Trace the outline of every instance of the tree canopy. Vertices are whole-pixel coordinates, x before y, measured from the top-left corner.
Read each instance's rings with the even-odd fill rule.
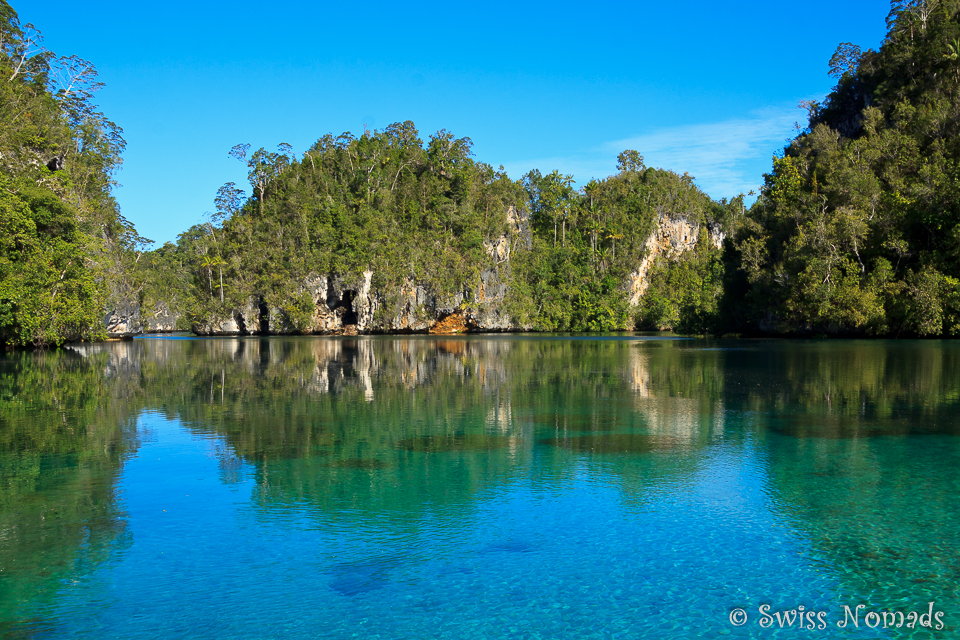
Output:
[[[170,308],[185,329],[254,306],[271,309],[288,332],[310,332],[315,303],[304,284],[328,276],[354,289],[366,281],[377,292],[380,321],[397,315],[411,286],[465,309],[491,276],[503,286],[502,310],[513,327],[552,331],[595,331],[669,328],[688,333],[814,335],[947,336],[960,330],[960,0],[897,0],[891,3],[887,36],[876,51],[841,42],[826,68],[837,84],[822,102],[803,102],[809,123],[774,159],[757,201],[747,210],[743,196],[717,202],[697,188],[692,176],[647,166],[639,150],[624,150],[617,158],[617,174],[578,186],[573,175],[533,170],[518,180],[474,157],[472,140],[443,129],[424,139],[410,120],[378,130],[325,135],[300,154],[283,142],[273,150],[240,143],[227,152],[246,167],[248,185],[224,184],[213,197],[214,213],[153,252],[120,213],[111,193],[124,145],[121,131],[93,102],[99,83],[94,65],[75,56],[57,56],[44,47],[41,33],[0,0],[0,336],[6,345],[44,345],[104,337],[103,313],[122,299],[146,309]],[[683,240],[665,235],[670,224],[683,224]]]
[[[46,345],[104,336],[103,311],[109,291],[127,278],[127,257],[144,241],[120,214],[111,193],[114,173],[119,167],[124,146],[121,129],[106,118],[92,100],[100,85],[94,65],[75,56],[58,56],[44,47],[41,33],[32,24],[21,24],[18,15],[5,0],[0,0],[0,128],[0,341],[7,345]]]
[[[960,65],[956,57],[956,40],[960,35],[960,1],[893,1],[888,19],[888,33],[880,49],[863,51],[848,42],[840,45],[828,65],[838,84],[822,103],[809,103],[809,125],[775,158],[761,195],[738,232],[734,262],[741,281],[737,288],[740,310],[735,324],[778,332],[885,335],[956,335],[960,329],[960,140]]]

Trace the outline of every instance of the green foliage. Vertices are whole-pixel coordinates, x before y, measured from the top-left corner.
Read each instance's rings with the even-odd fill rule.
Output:
[[[211,221],[182,233],[173,252],[183,269],[179,291],[190,293],[189,311],[199,317],[221,310],[242,307],[250,298],[274,301],[293,325],[305,331],[309,324],[309,309],[301,290],[304,279],[332,273],[348,281],[358,281],[368,268],[397,288],[407,277],[426,284],[441,295],[462,291],[491,262],[483,247],[484,239],[503,235],[506,204],[516,201],[517,187],[503,174],[470,159],[470,140],[439,131],[424,149],[412,122],[394,124],[381,132],[366,132],[358,138],[348,134],[324,136],[298,160],[284,144],[277,154],[260,149],[248,157],[249,145],[237,145],[229,154],[247,163],[252,196],[244,204],[241,191],[231,183],[221,188],[215,200],[218,212]]]
[[[48,345],[86,337],[98,337],[103,335],[100,313],[103,305],[102,292],[98,287],[92,270],[85,266],[85,253],[76,229],[75,214],[50,191],[28,187],[15,196],[0,188],[0,338],[6,344]]]
[[[682,216],[697,225],[721,225],[727,214],[694,186],[690,176],[646,168],[639,153],[627,150],[618,158],[619,174],[575,191],[572,176],[532,171],[519,182],[471,157],[471,141],[442,129],[424,144],[412,122],[402,122],[378,131],[322,137],[297,160],[283,144],[277,154],[260,150],[249,156],[249,145],[236,145],[229,154],[247,164],[252,195],[244,202],[242,192],[232,183],[222,186],[213,202],[218,210],[211,220],[180,235],[177,245],[158,250],[144,262],[149,265],[181,265],[179,283],[147,276],[146,297],[155,299],[160,286],[182,297],[187,314],[198,320],[227,316],[257,300],[279,310],[296,332],[310,332],[315,301],[306,292],[305,283],[318,276],[332,276],[354,289],[367,271],[374,272],[380,299],[377,321],[389,320],[401,301],[395,293],[408,281],[423,287],[443,300],[461,296],[468,305],[484,271],[495,272],[508,286],[503,308],[518,325],[547,331],[604,331],[630,329],[634,325],[626,291],[630,275],[646,250],[645,244],[661,217]],[[680,315],[692,330],[704,332],[706,312],[699,292],[685,301]],[[490,247],[505,242],[510,248],[509,263],[501,265]]]
[[[284,143],[275,152],[239,143],[228,154],[246,165],[250,197],[234,183],[226,183],[214,197],[215,214],[179,235],[177,242],[146,253],[147,241],[123,218],[110,194],[124,145],[120,129],[98,112],[91,98],[100,85],[93,65],[74,56],[58,57],[42,47],[42,37],[4,3],[0,25],[0,114],[5,238],[0,263],[0,336],[7,345],[43,345],[104,336],[98,316],[113,304],[139,304],[145,314],[165,307],[181,318],[181,326],[235,315],[237,310],[263,304],[280,311],[293,331],[311,331],[314,303],[304,283],[325,274],[355,289],[370,270],[382,298],[377,317],[382,320],[399,306],[399,288],[410,281],[443,300],[464,299],[468,305],[483,273],[493,273],[508,286],[504,308],[519,325],[535,329],[606,331],[633,327],[626,292],[632,271],[646,250],[644,244],[662,217],[683,216],[697,225],[721,223],[720,209],[693,186],[692,178],[646,167],[640,153],[629,149],[617,157],[618,174],[575,191],[572,176],[534,171],[518,182],[472,157],[472,141],[442,130],[423,141],[413,122],[394,123],[382,131],[323,136],[299,158]],[[692,294],[673,315],[676,324],[703,331],[700,294]],[[495,256],[490,246],[510,245],[510,262]],[[53,156],[63,168],[52,172],[45,167]]]
[[[720,304],[723,293],[723,279],[725,267],[722,260],[722,250],[711,245],[707,227],[701,227],[696,246],[690,254],[662,260],[654,266],[649,278],[649,287],[642,299],[636,321],[637,328],[648,330],[672,329],[679,333],[702,335],[718,333],[721,329]]]
[[[59,344],[68,340],[104,338],[102,317],[109,294],[131,286],[129,271],[145,241],[119,213],[110,192],[124,145],[119,128],[98,112],[91,98],[100,85],[93,65],[75,56],[58,57],[43,47],[41,34],[31,25],[22,25],[15,11],[5,1],[0,4],[0,216],[0,340],[5,346]]]
[[[736,235],[739,269],[749,284],[735,294],[746,311],[735,328],[795,333],[930,335],[952,335],[953,283],[960,275],[957,253],[960,241],[960,81],[951,52],[960,31],[960,2],[952,0],[936,3],[908,2],[894,3],[888,22],[890,29],[880,51],[865,51],[844,42],[830,61],[830,71],[839,82],[823,104],[810,104],[810,127],[790,143],[767,176],[763,192]]]
[[[472,156],[472,140],[441,130],[424,141],[411,121],[392,124],[382,131],[324,136],[298,158],[287,143],[272,151],[237,144],[228,154],[246,165],[250,195],[229,182],[218,191],[210,219],[183,232],[176,243],[145,253],[147,243],[120,214],[110,194],[124,144],[120,129],[96,109],[91,97],[100,86],[93,65],[74,56],[58,57],[43,47],[41,34],[0,0],[0,248],[0,337],[6,345],[44,345],[103,336],[97,318],[112,299],[135,299],[147,310],[165,305],[187,322],[227,316],[253,304],[278,308],[294,331],[310,332],[314,305],[304,283],[325,274],[355,289],[371,271],[381,298],[376,316],[382,321],[400,306],[399,289],[410,281],[443,300],[471,300],[483,274],[493,273],[508,286],[503,308],[518,325],[538,330],[585,331],[668,327],[685,333],[760,332],[794,334],[954,336],[960,329],[960,35],[960,0],[892,2],[886,38],[876,52],[843,42],[828,63],[837,84],[823,102],[806,102],[809,124],[774,161],[758,200],[746,213],[742,198],[715,203],[693,185],[693,177],[647,167],[639,151],[627,150],[617,156],[617,174],[575,190],[573,176],[533,170],[517,182]],[[630,291],[658,223],[684,218],[701,233],[694,251],[655,259],[638,309],[629,308]],[[707,240],[711,232],[723,231],[733,241],[721,249]],[[503,241],[511,248],[509,262],[490,249]],[[46,169],[52,157],[64,165],[60,171]]]
[[[569,187],[571,177],[553,173],[543,177],[537,170],[527,174],[522,181],[529,198],[535,232],[532,252],[514,261],[515,281],[523,282],[517,297],[526,297],[528,306],[522,315],[535,329],[551,331],[606,331],[630,329],[635,325],[628,302],[631,277],[647,250],[646,244],[662,218],[683,218],[698,226],[719,225],[726,214],[693,185],[691,176],[646,167],[636,151],[626,151],[618,157],[619,174],[602,181],[592,181],[578,194]],[[637,325],[645,329],[675,326],[686,332],[703,333],[701,293],[692,293],[688,287],[700,287],[702,278],[681,278],[681,282],[662,283],[651,287],[643,299]],[[702,257],[679,255],[676,262],[684,270]],[[674,268],[661,265],[652,276],[656,282],[657,273],[673,273]],[[668,288],[667,296],[685,295],[682,305],[663,296]],[[711,252],[704,239],[703,255]]]

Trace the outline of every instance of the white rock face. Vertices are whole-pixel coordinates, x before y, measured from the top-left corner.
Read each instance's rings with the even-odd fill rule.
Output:
[[[236,318],[242,334],[253,334],[258,332],[260,328],[260,313],[258,300],[252,296],[247,299],[245,306],[238,310],[236,314]]]
[[[708,233],[711,244],[717,249],[721,249],[726,238],[726,234],[718,223],[714,223],[708,226]]]
[[[500,278],[499,267],[481,271],[479,284],[474,291],[473,299],[474,305],[467,314],[468,321],[480,331],[503,331],[516,330],[525,328],[515,326],[511,318],[501,307],[506,297],[508,290],[506,283]]]
[[[509,205],[506,211],[506,222],[510,225],[512,234],[520,242],[528,249],[532,248],[532,234],[529,222],[529,213],[524,209],[517,209],[514,205]]]
[[[648,273],[658,258],[676,259],[681,254],[695,247],[699,239],[700,229],[684,217],[660,216],[656,230],[645,243],[646,253],[640,264],[630,275],[630,305],[637,306],[649,286]],[[708,227],[708,239],[713,247],[720,249],[726,236],[718,225]]]
[[[307,333],[333,333],[342,330],[342,320],[328,307],[328,294],[329,282],[327,276],[315,275],[306,278],[301,286],[301,293],[306,292],[314,299],[314,312],[311,320],[311,324],[307,329]]]
[[[206,321],[198,323],[193,327],[193,331],[199,335],[221,336],[236,335],[240,334],[240,328],[236,319],[233,316],[225,318],[213,318]]]
[[[269,334],[275,335],[284,334],[290,334],[295,332],[295,328],[279,307],[269,306],[267,317]]]
[[[152,309],[147,310],[141,309],[142,313],[142,325],[144,333],[167,333],[176,331],[177,316],[170,309],[166,302],[162,301],[155,305]]]
[[[482,242],[486,252],[498,265],[510,259],[510,243],[508,237],[504,235],[491,242],[486,241]]]
[[[363,271],[363,280],[360,289],[354,297],[352,303],[353,311],[356,315],[357,320],[356,323],[357,331],[363,332],[368,331],[373,328],[374,322],[374,316],[379,306],[377,296],[371,292],[371,287],[373,272],[369,270]]]
[[[141,334],[143,330],[139,304],[133,296],[127,295],[123,296],[117,295],[111,301],[113,306],[105,314],[103,320],[109,338],[123,338]]]
[[[414,282],[410,277],[400,287],[398,313],[390,320],[388,330],[404,332],[420,332],[427,331],[436,321],[429,309],[433,306],[434,300],[425,287]]]

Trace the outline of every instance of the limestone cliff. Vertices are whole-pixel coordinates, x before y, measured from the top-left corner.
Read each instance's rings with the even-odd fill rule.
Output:
[[[499,266],[482,271],[474,287],[447,295],[437,295],[427,286],[408,277],[394,293],[373,286],[374,272],[367,270],[357,282],[332,274],[315,274],[305,278],[299,287],[299,294],[308,296],[312,303],[312,312],[306,325],[298,328],[287,318],[281,306],[271,306],[256,298],[251,298],[245,307],[222,317],[212,317],[194,324],[193,331],[200,335],[305,334],[328,335],[350,335],[374,333],[460,333],[467,331],[506,331],[518,329],[501,307],[507,292],[507,285],[501,278]],[[390,310],[386,308],[386,300],[397,300]]]
[[[105,312],[103,320],[109,338],[125,338],[143,333],[144,328],[140,312],[140,305],[134,296],[125,295],[113,298],[109,309]]]
[[[374,271],[366,270],[358,277],[347,277],[337,274],[311,274],[297,284],[296,294],[311,301],[309,319],[298,327],[285,314],[283,304],[269,305],[260,297],[250,297],[245,306],[219,317],[209,317],[195,323],[191,330],[200,335],[305,334],[322,335],[350,335],[374,333],[446,333],[510,331],[529,330],[515,323],[503,306],[507,295],[511,254],[516,249],[529,250],[533,244],[528,214],[511,205],[506,211],[507,233],[482,243],[492,264],[481,271],[477,280],[460,291],[442,294],[435,291],[427,284],[408,277],[396,288],[377,286]]]
[[[685,217],[661,215],[658,220],[657,227],[645,243],[645,254],[637,267],[629,276],[630,306],[637,306],[649,286],[648,274],[658,259],[678,259],[684,252],[694,249],[700,238],[701,229]],[[712,246],[721,248],[726,235],[719,225],[713,224],[707,227],[708,239]]]
[[[287,315],[293,301],[275,300],[269,304],[263,296],[251,295],[241,307],[193,322],[192,330],[200,336],[275,335],[350,335],[380,333],[443,333],[529,331],[532,327],[520,325],[504,308],[511,282],[511,259],[516,251],[531,251],[532,239],[528,217],[524,212],[510,206],[507,211],[508,233],[484,241],[483,246],[490,260],[474,282],[459,291],[440,293],[411,276],[394,286],[378,284],[377,274],[370,270],[351,276],[317,273],[311,274],[295,285],[294,292],[302,305],[305,299],[310,312],[295,321]],[[721,248],[724,238],[723,229],[715,223],[702,228],[690,217],[667,214],[659,216],[655,229],[646,241],[636,267],[622,285],[629,295],[629,304],[637,307],[648,288],[651,269],[658,260],[677,260],[696,246],[705,230],[712,247]],[[131,297],[120,301],[104,320],[112,336],[128,336],[143,332],[172,331],[178,326],[178,317],[164,302],[142,311]]]

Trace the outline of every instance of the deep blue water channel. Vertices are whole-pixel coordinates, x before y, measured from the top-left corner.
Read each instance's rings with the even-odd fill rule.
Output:
[[[194,339],[157,338],[0,356],[0,636],[10,638],[782,638],[960,638],[960,344],[946,341],[721,341],[656,339],[627,334],[601,337],[528,336]]]

